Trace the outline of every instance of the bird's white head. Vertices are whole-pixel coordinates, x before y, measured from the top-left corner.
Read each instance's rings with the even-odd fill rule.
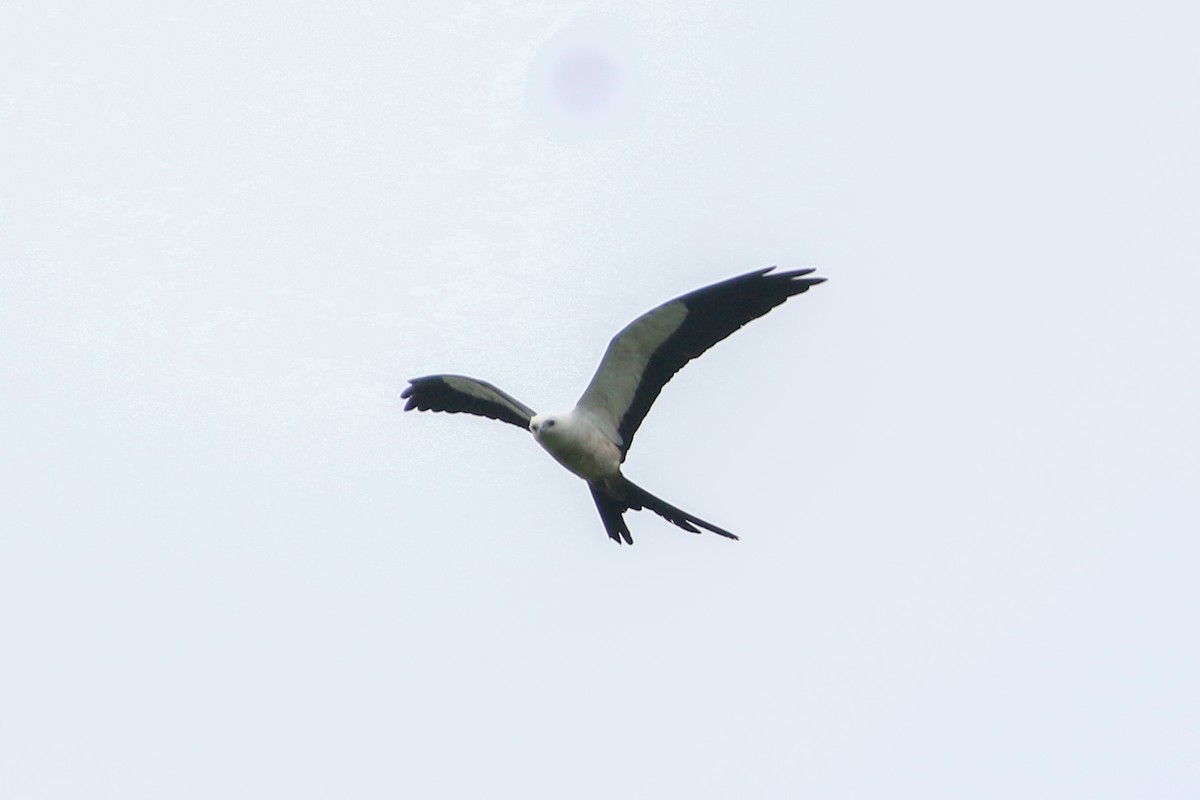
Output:
[[[529,427],[535,438],[540,440],[544,436],[550,433],[558,423],[557,415],[549,414],[536,414],[531,419]]]

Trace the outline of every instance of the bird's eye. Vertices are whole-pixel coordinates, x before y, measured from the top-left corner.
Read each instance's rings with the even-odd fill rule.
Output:
[[[553,419],[545,421],[544,426],[545,428],[553,427],[555,423]]]

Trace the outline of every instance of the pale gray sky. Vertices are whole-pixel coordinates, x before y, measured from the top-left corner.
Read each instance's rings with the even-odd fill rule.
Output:
[[[1194,4],[1014,3],[987,8],[951,3],[8,3],[0,7],[0,706],[0,793],[7,798],[964,798],[1191,798],[1200,794],[1199,593],[1200,532],[1200,228],[1200,13]],[[613,333],[648,307],[712,281],[768,264],[815,266],[831,280],[722,343],[670,383],[639,433],[626,473],[649,490],[744,537],[689,536],[649,513],[629,514],[634,548],[609,542],[585,488],[518,430],[483,419],[400,413],[405,378],[445,370],[489,379],[540,411],[571,406]]]

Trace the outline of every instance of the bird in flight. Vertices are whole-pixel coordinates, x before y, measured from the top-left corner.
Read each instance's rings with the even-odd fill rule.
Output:
[[[737,536],[659,499],[623,476],[621,469],[635,434],[663,387],[684,365],[753,320],[826,279],[810,276],[812,269],[775,272],[775,267],[766,267],[690,292],[656,307],[635,319],[611,340],[597,370],[575,407],[565,412],[540,414],[488,382],[460,375],[440,374],[411,379],[400,396],[408,400],[404,408],[455,413],[465,412],[506,422],[530,431],[537,443],[564,467],[587,482],[608,536],[619,544],[634,542],[623,514],[629,510],[649,509],[688,532],[700,533],[699,527],[736,541]]]

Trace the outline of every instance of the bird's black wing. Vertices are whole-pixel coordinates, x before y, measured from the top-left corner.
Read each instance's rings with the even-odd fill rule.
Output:
[[[818,277],[807,277],[813,269],[776,272],[767,267],[699,289],[663,304],[637,318],[612,339],[592,380],[578,402],[579,407],[592,413],[595,420],[612,429],[607,432],[625,455],[629,449],[636,431],[665,384],[687,363],[749,322],[764,315],[790,298],[826,280]]]
[[[411,379],[410,385],[403,390],[401,397],[407,399],[405,410],[417,409],[455,413],[467,413],[499,420],[527,429],[531,418],[536,412],[490,383],[461,375],[433,375]]]

